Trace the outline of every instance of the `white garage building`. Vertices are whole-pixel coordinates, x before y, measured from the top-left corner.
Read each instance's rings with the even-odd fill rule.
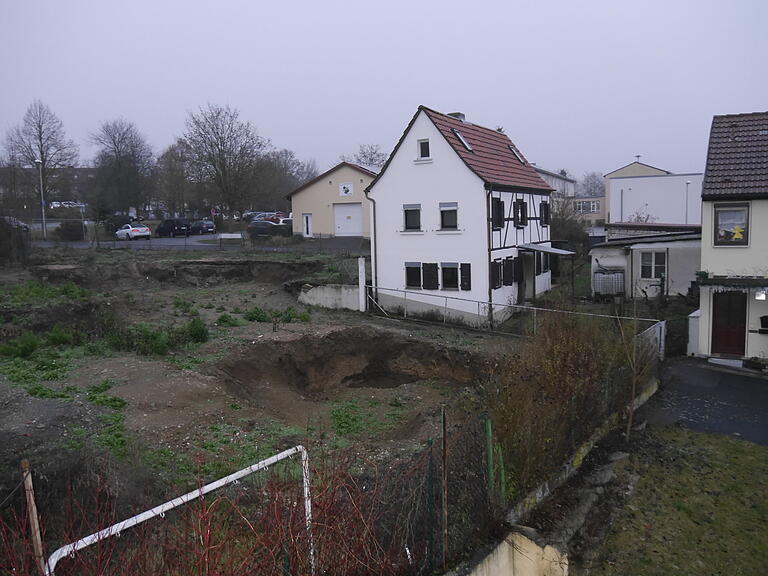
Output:
[[[369,201],[364,194],[364,190],[372,181],[376,174],[358,165],[346,162],[342,162],[329,170],[293,191],[287,198],[291,201],[293,217],[293,234],[308,237],[357,236],[370,238],[370,212]]]

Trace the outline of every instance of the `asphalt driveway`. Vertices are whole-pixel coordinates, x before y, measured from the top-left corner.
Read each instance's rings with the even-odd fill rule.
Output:
[[[726,435],[733,435],[763,445],[768,445],[768,377],[716,366],[699,359],[683,358],[666,361],[662,371],[662,381],[659,391],[647,405],[646,417],[651,424],[658,423],[662,424],[677,423],[694,430]]]

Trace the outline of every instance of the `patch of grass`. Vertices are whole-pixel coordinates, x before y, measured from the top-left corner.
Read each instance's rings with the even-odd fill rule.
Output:
[[[254,307],[244,313],[243,316],[247,321],[254,322],[270,322],[270,317],[268,313],[259,307]]]
[[[39,348],[43,345],[41,338],[35,334],[30,332],[26,332],[7,342],[0,345],[0,356],[12,358],[29,358]]]
[[[30,281],[0,290],[0,301],[4,301],[16,306],[27,306],[39,304],[53,304],[71,301],[81,301],[90,298],[92,292],[71,282],[58,285],[34,281]]]
[[[174,298],[173,304],[175,309],[183,313],[187,313],[188,314],[192,313],[194,309],[193,305],[190,301],[178,296]]]
[[[203,321],[199,318],[193,318],[184,326],[183,330],[190,341],[196,343],[205,343],[209,338],[209,330]]]
[[[360,407],[358,403],[354,401],[344,401],[336,404],[331,410],[331,417],[333,428],[337,435],[342,436],[352,436],[360,434],[366,427],[371,418],[371,414]]]
[[[272,311],[272,317],[283,323],[291,323],[292,321],[309,322],[311,319],[309,312],[305,311],[299,312],[290,306],[283,310],[276,310]]]
[[[120,412],[113,412],[99,417],[105,426],[95,437],[95,444],[100,447],[108,450],[117,458],[122,459],[126,457],[128,453],[128,438],[125,429],[125,416]]]
[[[72,365],[70,358],[65,354],[51,348],[42,348],[36,350],[27,357],[0,358],[0,374],[4,375],[9,381],[19,384],[36,384],[42,381],[50,381],[61,380],[68,375]]]
[[[235,317],[229,314],[225,313],[219,316],[216,323],[220,326],[229,327],[236,327],[245,325],[247,323],[243,320]]]
[[[598,564],[589,573],[601,576],[631,574],[635,576],[647,576],[659,574],[691,575],[708,574],[762,574],[768,564],[768,541],[764,536],[768,530],[768,448],[737,439],[706,434],[668,426],[657,433],[662,449],[653,451],[634,493],[628,500],[614,523],[601,552]]]
[[[87,432],[83,427],[75,426],[67,429],[66,435],[67,439],[64,443],[64,448],[71,451],[77,451],[84,448],[87,436]]]
[[[128,404],[125,400],[121,398],[105,394],[105,392],[112,388],[114,386],[114,382],[110,380],[104,380],[98,384],[91,386],[87,389],[86,396],[87,401],[93,404],[100,406],[112,408],[114,410],[121,410]]]
[[[117,350],[137,352],[137,354],[150,356],[155,355],[167,355],[170,345],[169,343],[170,339],[168,332],[145,323],[139,323],[131,326],[114,328],[107,333],[106,337],[107,341],[111,347]]]
[[[38,383],[32,385],[27,388],[27,392],[32,396],[37,398],[56,399],[62,399],[71,400],[73,397],[71,391],[65,390],[57,390]]]

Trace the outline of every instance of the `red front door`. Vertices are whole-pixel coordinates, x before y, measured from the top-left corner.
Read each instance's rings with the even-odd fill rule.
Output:
[[[744,356],[745,350],[747,303],[747,294],[739,291],[713,292],[712,315],[712,354],[722,354]]]

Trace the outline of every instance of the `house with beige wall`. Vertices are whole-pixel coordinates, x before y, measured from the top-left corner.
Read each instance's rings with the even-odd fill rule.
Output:
[[[358,165],[347,162],[342,162],[290,193],[287,197],[291,202],[291,210],[293,214],[293,234],[311,238],[342,236],[359,236],[370,238],[370,204],[363,191],[372,183],[376,173]]]
[[[698,347],[689,345],[689,351],[694,354],[735,358],[768,358],[768,112],[718,116],[713,118],[702,191],[702,242],[700,272],[700,312],[697,326],[688,333],[698,336]],[[695,315],[690,322],[697,322]]]
[[[615,178],[624,178],[648,176],[670,175],[671,172],[636,161],[622,167],[607,173],[603,175],[604,181],[604,193],[602,205],[601,216],[604,222],[619,222],[621,220],[618,214],[611,214],[608,207],[611,191],[611,181]]]

